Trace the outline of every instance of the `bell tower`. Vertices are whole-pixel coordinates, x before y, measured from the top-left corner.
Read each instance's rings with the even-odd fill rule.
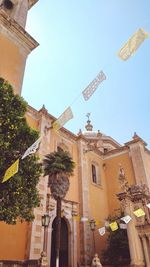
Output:
[[[15,93],[21,95],[22,84],[24,73],[26,61],[27,57],[32,50],[38,46],[38,44],[25,30],[25,28],[28,11],[38,0],[0,0],[0,77],[5,79],[14,87]]]

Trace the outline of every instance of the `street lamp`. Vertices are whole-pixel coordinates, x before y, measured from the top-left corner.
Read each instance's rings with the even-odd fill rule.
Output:
[[[44,266],[44,267],[48,266],[47,253],[47,234],[48,234],[47,232],[50,221],[50,217],[49,214],[45,213],[47,214],[44,214],[41,218],[42,225],[44,228],[44,236],[43,247],[43,251],[41,253],[41,257],[40,261],[41,261],[40,265],[41,267]]]
[[[94,251],[93,256],[95,253],[96,248],[95,243],[95,238],[94,234],[96,226],[96,223],[94,219],[91,219],[89,223],[90,223],[90,228],[92,232],[93,236],[93,253]]]

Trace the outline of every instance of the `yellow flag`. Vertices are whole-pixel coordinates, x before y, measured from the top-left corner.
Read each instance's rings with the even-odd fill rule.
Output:
[[[56,120],[53,124],[53,128],[56,132],[57,131],[61,128],[61,126]]]
[[[17,159],[6,171],[4,175],[4,177],[2,181],[2,183],[6,182],[6,181],[12,177],[12,176],[18,172],[19,163],[19,159]]]
[[[146,33],[143,29],[139,29],[138,31],[134,33],[134,34],[125,44],[120,50],[118,53],[118,55],[121,59],[125,61],[126,60],[135,53],[138,48],[147,37],[150,36],[150,34]]]
[[[116,221],[113,222],[109,224],[109,225],[112,231],[114,231],[118,229],[118,225]]]
[[[80,216],[76,215],[78,216],[74,216],[74,219],[79,222],[80,220]]]
[[[71,109],[69,106],[62,114],[53,124],[53,129],[57,131],[62,127],[63,127],[63,125],[71,119],[73,118],[73,114]]]
[[[145,212],[140,208],[138,209],[137,210],[133,212],[137,217],[140,217],[145,215]]]

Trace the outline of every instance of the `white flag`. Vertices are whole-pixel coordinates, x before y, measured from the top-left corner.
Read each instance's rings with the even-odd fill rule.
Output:
[[[135,53],[138,48],[142,43],[145,39],[145,38],[149,36],[149,34],[145,33],[146,32],[142,29],[139,29],[125,44],[120,50],[118,53],[118,55],[121,59],[125,61],[126,60]]]
[[[35,141],[36,142],[32,144],[25,152],[21,159],[23,159],[29,155],[35,153],[37,150],[41,141],[41,137]]]
[[[123,220],[126,224],[129,223],[132,218],[128,215],[125,216],[120,219]]]
[[[105,221],[104,225],[105,223],[105,227],[109,227],[109,222],[107,221]]]
[[[85,89],[82,93],[85,100],[87,101],[92,95],[96,90],[101,82],[106,79],[106,77],[103,71],[100,71],[100,72],[96,77]]]
[[[85,217],[81,217],[81,222],[87,222],[88,220],[89,219]]]
[[[148,206],[146,207],[150,208],[150,203],[149,203],[145,205]]]
[[[121,223],[119,225],[120,229],[127,229],[127,224]]]
[[[53,129],[55,129],[57,131],[67,122],[71,119],[73,118],[73,114],[71,109],[69,106],[62,114],[53,124]]]
[[[102,227],[98,229],[100,235],[103,236],[105,233],[106,232],[105,227]]]

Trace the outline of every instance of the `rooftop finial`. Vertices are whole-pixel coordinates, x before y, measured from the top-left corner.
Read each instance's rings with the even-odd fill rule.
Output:
[[[91,113],[87,113],[86,116],[88,118],[88,122],[89,120]]]
[[[86,115],[87,119],[88,117],[87,124],[85,127],[87,131],[92,131],[93,127],[92,124],[89,123],[91,123],[90,118],[91,113],[87,113]]]

